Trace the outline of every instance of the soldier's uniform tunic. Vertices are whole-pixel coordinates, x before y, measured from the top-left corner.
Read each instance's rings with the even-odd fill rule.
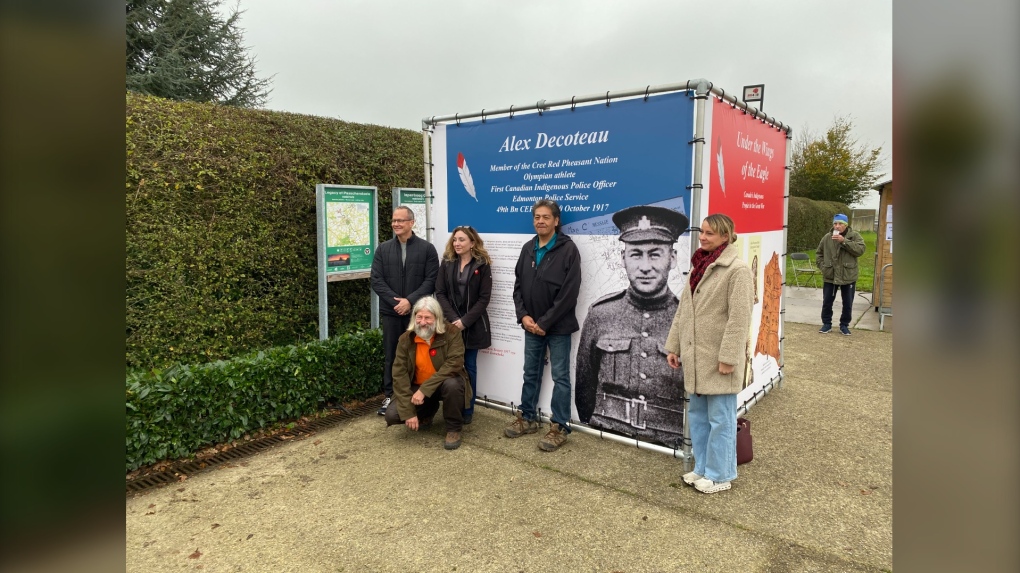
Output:
[[[676,448],[682,445],[683,409],[683,369],[672,369],[667,362],[664,344],[678,306],[678,298],[670,291],[655,299],[641,298],[628,289],[605,296],[591,305],[583,326],[576,361],[575,401],[581,421],[595,427]]]

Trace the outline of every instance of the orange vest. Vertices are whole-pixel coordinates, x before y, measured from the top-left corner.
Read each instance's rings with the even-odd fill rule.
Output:
[[[436,372],[431,359],[431,340],[427,341],[415,335],[414,340],[416,344],[415,368],[416,374],[414,383],[420,385],[430,378]]]

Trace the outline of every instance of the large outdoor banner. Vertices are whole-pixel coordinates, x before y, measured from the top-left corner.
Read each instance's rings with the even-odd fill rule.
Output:
[[[694,102],[686,91],[539,112],[439,124],[432,135],[434,244],[441,253],[453,227],[470,224],[479,232],[493,261],[493,295],[488,308],[492,324],[492,347],[481,351],[478,361],[478,395],[509,404],[518,404],[521,397],[524,333],[517,321],[513,302],[514,268],[523,245],[534,237],[531,208],[538,199],[554,199],[561,206],[561,231],[571,236],[580,250],[582,282],[576,313],[583,330],[572,337],[571,373],[575,389],[572,418],[602,429],[678,448],[683,425],[679,373],[667,367],[663,345],[675,308],[675,296],[686,277],[690,257],[686,218],[690,211],[693,156]],[[636,205],[650,208],[627,211],[617,218],[628,228],[673,228],[682,236],[644,258],[656,263],[627,263],[614,214]],[[541,411],[548,413],[553,384],[547,367],[539,401]]]
[[[706,153],[705,165],[708,175],[703,213],[725,213],[734,220],[738,240],[735,245],[755,275],[755,301],[747,355],[751,363],[745,375],[745,388],[738,398],[738,403],[743,403],[779,374],[779,341],[782,336],[780,314],[785,253],[783,226],[785,215],[785,169],[787,140],[786,133],[716,98],[712,98],[705,122],[711,127],[706,136],[706,141],[711,143],[711,153]]]

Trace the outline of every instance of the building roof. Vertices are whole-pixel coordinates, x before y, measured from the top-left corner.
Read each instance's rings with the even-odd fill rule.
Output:
[[[879,183],[871,188],[875,190],[881,192],[884,187],[891,183],[892,183],[892,179],[889,179],[889,180]]]

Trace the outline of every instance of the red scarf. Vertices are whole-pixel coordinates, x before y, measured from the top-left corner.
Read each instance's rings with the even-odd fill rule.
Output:
[[[713,251],[706,251],[700,247],[691,258],[692,268],[690,275],[690,284],[692,295],[696,292],[697,286],[701,280],[708,266],[717,260],[728,244],[728,242],[723,244]]]

